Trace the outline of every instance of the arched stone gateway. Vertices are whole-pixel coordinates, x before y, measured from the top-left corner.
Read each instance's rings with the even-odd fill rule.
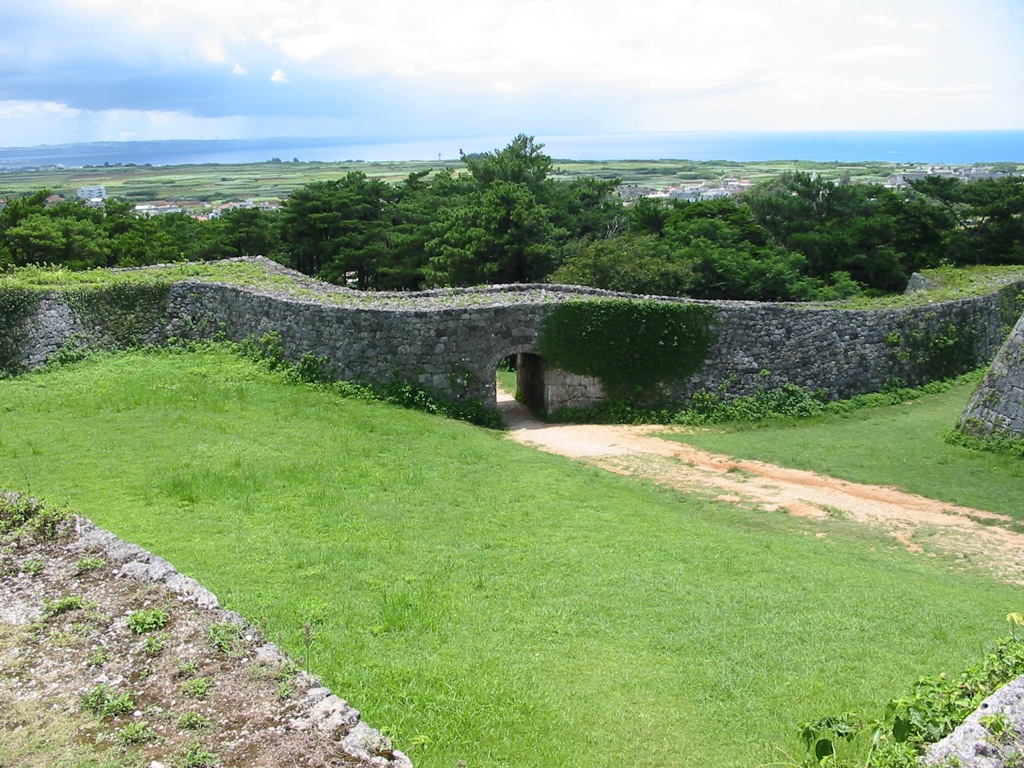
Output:
[[[386,294],[365,294],[319,283],[263,259],[251,259],[276,276],[273,289],[186,279],[168,285],[155,302],[152,283],[145,290],[126,285],[113,292],[84,288],[42,292],[23,316],[0,317],[0,370],[17,370],[42,364],[64,345],[118,346],[127,343],[157,343],[172,337],[194,339],[224,336],[235,341],[277,332],[284,356],[295,361],[309,354],[327,361],[341,378],[374,383],[400,379],[457,400],[472,398],[495,405],[495,366],[507,355],[521,356],[529,398],[548,411],[564,405],[584,405],[601,395],[594,380],[550,368],[538,355],[545,319],[560,303],[634,297],[586,288],[545,285],[523,285]],[[713,339],[697,372],[662,384],[666,400],[682,404],[702,388],[733,397],[790,383],[822,391],[834,398],[881,390],[896,381],[911,385],[960,373],[989,362],[1004,339],[1005,324],[1019,317],[1020,281],[985,296],[897,309],[863,310],[749,302],[698,302],[710,310]],[[128,315],[133,316],[131,339],[117,323]],[[115,302],[105,312],[103,301]]]

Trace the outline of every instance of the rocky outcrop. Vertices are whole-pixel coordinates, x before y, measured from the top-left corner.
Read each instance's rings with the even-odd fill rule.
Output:
[[[997,354],[989,371],[969,401],[961,416],[960,428],[964,433],[979,437],[1005,437],[1016,439],[1024,438],[1024,316],[1022,316]]]
[[[976,711],[972,714],[946,738],[930,746],[921,761],[923,765],[966,768],[1008,768],[1021,765],[1024,753],[1024,678],[1018,678],[984,700]],[[992,716],[1001,716],[1001,725],[997,728],[990,722],[988,728],[984,723]]]

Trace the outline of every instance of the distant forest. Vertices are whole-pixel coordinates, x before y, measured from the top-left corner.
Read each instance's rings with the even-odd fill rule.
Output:
[[[926,177],[896,191],[877,184],[846,184],[795,171],[760,183],[738,197],[692,202],[644,198],[626,202],[615,193],[616,182],[591,178],[560,180],[552,176],[552,160],[532,138],[521,134],[502,150],[463,156],[468,172],[414,173],[395,185],[353,171],[335,180],[313,182],[295,189],[280,211],[238,207],[206,222],[181,214],[139,217],[132,203],[111,199],[98,208],[77,200],[48,205],[49,190],[10,200],[0,211],[0,269],[35,264],[77,269],[139,265],[262,254],[311,276],[365,290],[416,290],[430,287],[533,282],[572,283],[634,293],[726,299],[819,300],[901,291],[913,271],[940,265],[1024,264],[1024,176],[1010,176],[966,182],[956,178]]]

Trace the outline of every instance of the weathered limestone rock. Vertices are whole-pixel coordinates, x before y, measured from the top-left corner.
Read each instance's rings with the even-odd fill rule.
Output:
[[[988,373],[969,401],[961,416],[960,427],[965,433],[982,437],[1003,436],[1014,438],[1024,437],[1024,316],[1022,316],[997,354]]]
[[[1018,678],[984,700],[977,710],[972,714],[946,738],[929,747],[921,762],[929,766],[958,766],[962,768],[1003,768],[1021,763],[1013,761],[1021,756],[1021,737],[1024,733],[1024,678]],[[982,717],[1003,714],[1008,721],[1010,732],[1002,739],[995,739],[981,723]]]

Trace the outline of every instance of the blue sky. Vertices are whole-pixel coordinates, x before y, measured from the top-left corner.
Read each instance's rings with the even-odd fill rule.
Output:
[[[0,13],[0,147],[110,140],[338,136],[400,138],[530,134],[539,136],[650,131],[765,130],[929,130],[1024,129],[1024,0],[497,0],[245,0],[45,0],[36,3],[4,0]]]

